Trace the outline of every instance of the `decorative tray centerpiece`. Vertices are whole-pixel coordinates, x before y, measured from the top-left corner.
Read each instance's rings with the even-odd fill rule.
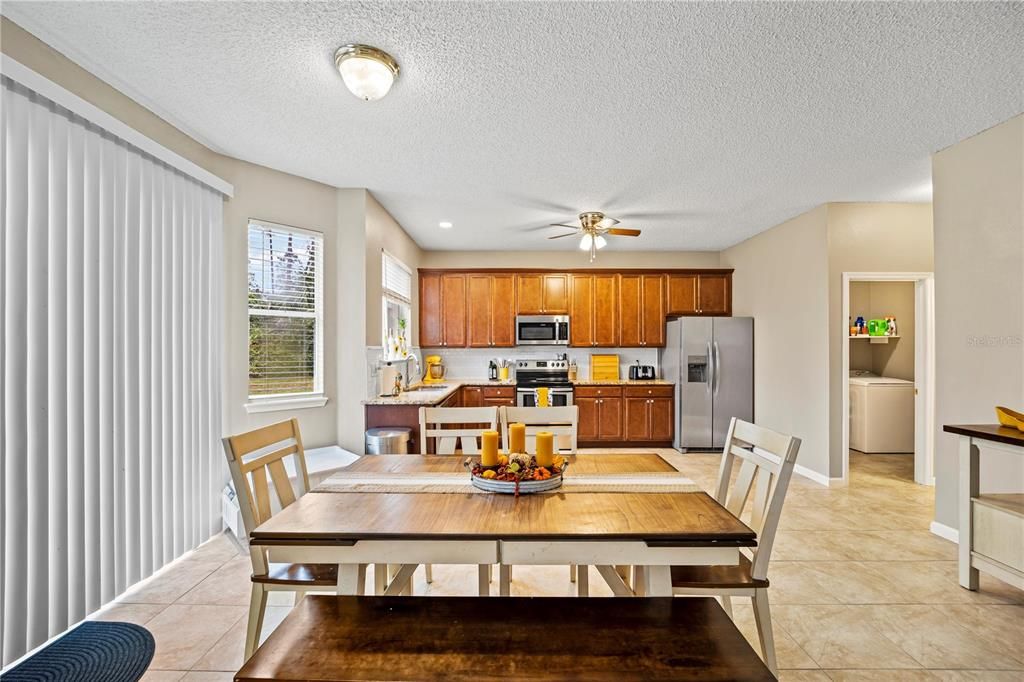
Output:
[[[564,472],[568,464],[564,457],[554,457],[553,433],[542,431],[536,433],[536,457],[526,453],[526,426],[521,423],[513,423],[508,426],[508,440],[509,454],[498,454],[498,431],[484,431],[481,438],[481,456],[479,460],[465,459],[464,466],[470,470],[472,486],[490,492],[516,495],[548,491],[561,486]]]
[[[558,488],[562,485],[564,472],[568,465],[567,461],[560,457],[554,459],[554,463],[549,466],[539,466],[536,457],[523,453],[514,453],[509,455],[499,455],[497,466],[483,466],[479,460],[467,459],[464,464],[471,473],[471,482],[477,488],[490,492],[516,495],[542,492]]]

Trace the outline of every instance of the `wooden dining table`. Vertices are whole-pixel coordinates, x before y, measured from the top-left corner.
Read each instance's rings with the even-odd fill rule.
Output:
[[[616,596],[671,596],[671,565],[728,565],[740,562],[740,548],[756,545],[756,534],[705,492],[638,492],[625,485],[621,490],[594,492],[558,492],[520,496],[466,492],[311,491],[252,531],[250,545],[267,550],[272,562],[338,564],[338,594],[364,594],[366,566],[396,564],[403,567],[383,589],[383,594],[400,594],[418,564],[539,565],[595,565]],[[464,473],[462,456],[368,455],[341,470],[341,475],[394,477],[414,481],[417,475]],[[583,477],[686,474],[655,453],[624,453],[571,455],[566,476]],[[615,566],[635,566],[635,579],[630,583]]]

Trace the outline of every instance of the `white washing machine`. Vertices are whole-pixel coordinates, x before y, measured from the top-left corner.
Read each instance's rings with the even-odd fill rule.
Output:
[[[868,453],[912,453],[914,449],[915,398],[913,382],[894,378],[871,376],[850,376],[850,404],[849,443],[852,449]]]

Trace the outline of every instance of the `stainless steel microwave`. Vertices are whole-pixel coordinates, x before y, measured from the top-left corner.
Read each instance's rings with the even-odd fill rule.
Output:
[[[569,345],[569,316],[536,315],[518,315],[516,319],[516,345]]]

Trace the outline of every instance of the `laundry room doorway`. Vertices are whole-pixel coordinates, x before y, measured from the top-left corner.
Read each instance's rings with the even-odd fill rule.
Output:
[[[843,478],[848,481],[851,456],[857,458],[858,470],[865,467],[880,476],[910,480],[923,485],[934,485],[934,402],[935,372],[934,273],[882,272],[845,272],[843,276],[843,319],[849,326],[848,338],[843,347]]]

